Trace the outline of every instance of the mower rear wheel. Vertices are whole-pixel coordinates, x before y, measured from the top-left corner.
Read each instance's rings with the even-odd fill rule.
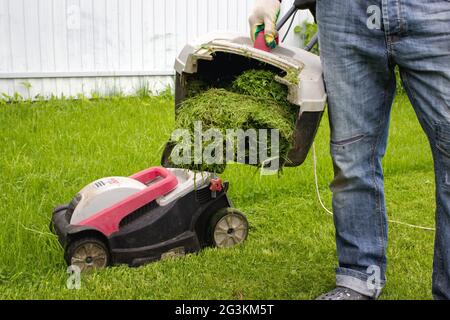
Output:
[[[66,251],[66,261],[68,265],[73,265],[79,267],[81,272],[86,272],[107,267],[110,263],[110,256],[109,251],[107,247],[104,242],[96,238],[90,237],[76,240],[69,245]]]
[[[209,226],[209,231],[211,244],[216,247],[221,248],[231,247],[242,243],[246,240],[248,233],[248,222],[243,213],[236,209],[232,208],[224,208],[212,216]]]

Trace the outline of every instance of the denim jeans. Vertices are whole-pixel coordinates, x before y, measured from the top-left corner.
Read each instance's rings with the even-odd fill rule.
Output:
[[[382,166],[381,162],[386,150],[391,105],[396,91],[395,66],[399,66],[403,84],[420,122],[429,140],[434,160],[436,183],[436,228],[432,295],[437,299],[450,299],[450,0],[318,0],[316,9],[319,29],[319,40],[325,80],[329,101],[329,117],[331,129],[331,151],[335,174],[332,184],[334,218],[339,266],[336,277],[337,285],[346,287],[376,298],[385,284],[387,233],[387,223]],[[378,287],[372,282],[378,274],[379,278]],[[414,144],[414,136],[409,143]]]

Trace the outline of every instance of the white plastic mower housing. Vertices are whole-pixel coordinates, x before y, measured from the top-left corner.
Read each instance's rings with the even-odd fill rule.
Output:
[[[243,57],[250,61],[263,63],[276,68],[284,72],[284,76],[277,76],[277,81],[288,86],[289,91],[288,100],[292,103],[301,107],[302,112],[309,111],[316,112],[320,112],[324,110],[327,98],[322,76],[322,69],[320,59],[317,55],[311,53],[300,48],[282,45],[279,46],[269,53],[254,48],[250,39],[246,36],[236,33],[211,33],[201,37],[186,45],[177,58],[175,64],[175,68],[177,75],[182,76],[188,74],[192,74],[206,72],[200,67],[201,61],[210,61],[210,65],[222,63],[218,61],[214,62],[219,53]],[[228,73],[232,71],[233,65],[228,64],[220,66]],[[184,84],[176,82],[181,85],[180,90]]]
[[[95,214],[120,202],[158,182],[159,179],[152,180],[150,184],[145,184],[130,177],[107,177],[95,181],[86,186],[77,194],[76,199],[78,202],[72,216],[70,223],[75,225],[89,218]],[[177,177],[178,184],[174,190],[156,199],[159,206],[165,206],[191,192],[196,188],[200,188],[210,183],[210,173],[196,174],[192,171],[181,169],[169,169],[167,170]]]

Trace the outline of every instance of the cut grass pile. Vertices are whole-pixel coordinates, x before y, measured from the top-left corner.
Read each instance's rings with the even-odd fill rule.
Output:
[[[267,70],[247,70],[235,79],[232,84],[232,90],[237,93],[258,98],[264,101],[274,101],[286,107],[288,103],[287,98],[288,91],[286,86],[276,81],[275,80],[275,73]]]
[[[277,129],[279,133],[279,147],[280,163],[283,164],[292,145],[292,139],[294,130],[295,118],[298,108],[291,105],[287,100],[287,87],[275,81],[275,73],[264,70],[248,70],[237,77],[226,89],[208,88],[197,82],[193,83],[195,90],[199,90],[196,94],[186,99],[178,110],[176,124],[178,128],[189,129],[192,142],[194,138],[194,122],[201,122],[203,132],[212,129],[217,129],[226,138],[226,130],[232,129],[236,130],[241,129],[245,131],[249,129]],[[194,164],[194,152],[192,152],[191,163],[181,165],[181,167],[195,170],[221,173],[225,170],[226,164]],[[256,165],[261,165],[262,159],[258,159]],[[208,142],[204,142],[203,148],[208,147]],[[267,143],[266,148],[270,150],[270,143]],[[258,141],[248,141],[252,143],[258,144]],[[223,150],[225,159],[225,143]],[[176,143],[181,141],[171,141]]]
[[[70,101],[56,100],[44,102],[0,105],[0,249],[0,298],[5,299],[312,299],[335,286],[334,270],[337,265],[332,218],[321,209],[314,191],[313,162],[311,156],[299,168],[285,168],[280,176],[260,176],[254,174],[254,168],[242,165],[228,165],[222,177],[230,182],[229,196],[235,207],[246,213],[250,226],[249,236],[244,245],[228,249],[209,248],[199,253],[176,259],[153,263],[139,268],[113,267],[81,277],[81,290],[69,290],[66,286],[68,277],[62,251],[55,236],[49,233],[48,226],[52,210],[56,205],[67,202],[85,185],[101,177],[130,175],[145,168],[159,164],[162,149],[174,128],[173,100],[160,97]],[[390,219],[428,226],[434,225],[434,182],[432,160],[427,140],[405,95],[399,95],[394,103],[388,150],[384,161],[387,210]],[[387,283],[381,299],[430,299],[434,233],[393,224],[389,227],[388,266]],[[329,154],[329,136],[328,121],[323,121],[316,139],[319,185],[325,204],[330,208],[332,195],[327,186],[334,175]]]

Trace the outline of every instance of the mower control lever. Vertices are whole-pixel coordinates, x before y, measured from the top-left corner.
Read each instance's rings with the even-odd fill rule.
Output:
[[[276,26],[276,31],[280,31],[289,19],[299,10],[306,9],[310,9],[311,11],[311,6],[313,6],[316,1],[317,0],[296,0],[293,5],[289,10],[279,21]],[[304,49],[307,51],[310,51],[318,41],[318,34],[315,34],[312,38],[310,42],[306,45]]]

